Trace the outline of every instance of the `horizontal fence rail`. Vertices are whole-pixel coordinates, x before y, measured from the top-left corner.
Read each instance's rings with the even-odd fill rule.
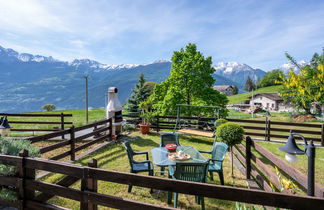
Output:
[[[241,125],[245,130],[245,134],[254,137],[263,138],[269,141],[277,139],[282,140],[287,140],[290,131],[301,134],[305,136],[306,140],[311,140],[319,142],[324,147],[324,124],[299,123],[281,122],[268,120],[268,121],[257,120],[235,119],[227,119],[228,121],[237,123]],[[176,116],[156,116],[154,121],[151,127],[156,129],[158,131],[161,129],[174,129],[176,124]],[[191,121],[187,125],[197,128],[202,124],[206,123],[210,125],[214,118],[196,117],[181,117],[181,121]],[[141,118],[137,115],[133,114],[131,115],[122,115],[126,118],[126,122],[128,123],[137,125],[141,122]],[[296,136],[297,141],[302,139]]]
[[[18,114],[4,113],[0,113],[0,116],[5,116],[9,117],[8,121],[11,126],[11,131],[28,132],[38,132],[42,131],[47,132],[53,132],[63,130],[65,129],[65,125],[71,125],[74,123],[72,122],[68,122],[64,119],[67,117],[71,117],[74,115],[70,114],[66,114],[62,113],[58,114],[31,114],[33,113],[27,114]],[[21,124],[29,126],[32,125],[60,125],[59,127],[53,128],[15,128],[14,124],[18,124],[21,125]],[[47,117],[53,118],[55,117],[60,119],[60,121],[35,121],[25,120],[21,119],[17,120],[17,117],[22,118],[29,118],[33,117],[42,118],[49,118]]]
[[[235,158],[245,167],[246,177],[248,180],[252,176],[259,186],[269,192],[274,191],[270,185],[270,182],[277,190],[281,190],[281,184],[278,179],[274,166],[278,168],[283,174],[296,183],[298,183],[298,186],[305,192],[307,192],[307,176],[284,161],[270,152],[259,144],[251,140],[250,137],[246,137],[245,146],[242,144],[236,145],[233,150]],[[315,196],[319,197],[324,198],[324,187],[316,183],[315,184]],[[255,152],[261,154],[263,158],[258,158]],[[292,193],[289,191],[285,190],[284,193]],[[252,152],[251,147],[256,151]]]
[[[98,193],[97,190],[98,179],[102,183],[107,182],[111,182],[128,185],[132,185],[161,190],[201,196],[212,198],[276,207],[294,209],[321,209],[324,204],[324,199],[315,197],[293,195],[249,189],[235,187],[193,182],[169,179],[108,170],[98,169],[95,165],[83,166],[38,158],[32,158],[26,157],[26,152],[20,154],[22,157],[17,157],[0,155],[0,162],[8,163],[8,159],[14,159],[11,163],[19,165],[19,171],[21,171],[19,178],[23,184],[18,186],[19,196],[19,200],[15,202],[4,202],[5,204],[18,207],[22,209],[35,205],[35,209],[44,209],[47,204],[49,209],[61,209],[63,208],[45,203],[41,200],[46,200],[52,196],[60,196],[81,202],[81,209],[92,209],[88,206],[94,207],[100,205],[114,208],[129,209],[171,209],[173,208],[154,205],[132,200],[124,199],[120,197]],[[55,173],[65,174],[68,177],[74,177],[81,180],[81,188],[77,189],[36,180],[34,176],[36,170],[43,170]],[[41,194],[35,197],[35,191],[41,192]],[[10,183],[16,186],[14,182],[15,178],[10,181]],[[76,180],[69,180],[70,183]],[[63,182],[67,183],[67,179]],[[3,204],[1,199],[0,203]]]
[[[61,153],[48,158],[54,160],[59,160],[68,156],[70,156],[70,160],[75,161],[75,153],[91,146],[102,141],[112,141],[112,118],[109,119],[107,119],[88,124],[83,126],[77,127],[72,126],[72,127],[65,130],[51,133],[40,136],[31,137],[26,139],[34,143],[43,141],[47,141],[60,136],[66,135],[65,139],[57,143],[41,148],[40,149],[41,154],[47,153],[62,148],[66,148],[67,151]],[[76,136],[77,132],[81,132],[83,135]],[[83,144],[76,146],[76,144],[80,144],[81,143]],[[82,140],[88,140],[86,142]],[[69,148],[65,147],[69,146]]]

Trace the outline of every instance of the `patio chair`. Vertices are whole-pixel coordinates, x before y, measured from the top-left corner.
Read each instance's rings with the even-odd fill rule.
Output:
[[[123,144],[127,152],[128,157],[131,168],[130,171],[131,173],[148,172],[150,176],[153,176],[154,172],[154,167],[152,163],[149,159],[148,152],[134,152],[132,148],[131,147],[129,142],[124,142]],[[144,161],[135,161],[133,157],[136,155],[146,155],[146,160]],[[128,190],[128,192],[131,192],[132,188],[132,185],[129,185]],[[152,193],[152,188],[151,191]]]
[[[207,172],[208,162],[202,163],[183,163],[177,162],[175,168],[173,167],[175,166],[169,166],[169,177],[175,179],[189,181],[205,183],[207,178]],[[201,206],[203,210],[205,209],[204,202],[204,198],[201,196],[196,196],[196,202],[201,205]],[[174,191],[174,208],[177,208],[178,198],[178,193]],[[170,203],[171,196],[171,192],[169,192],[168,197]]]
[[[176,144],[177,146],[181,146],[180,145],[178,138],[178,135],[177,134],[169,133],[165,133],[167,134],[162,134],[161,136],[160,147],[165,147],[165,145],[170,144]]]
[[[180,146],[179,140],[178,139],[178,135],[173,133],[165,133],[167,134],[163,134],[159,137],[161,138],[160,143],[160,147],[165,147],[165,145],[170,144],[177,144],[175,145]],[[161,171],[157,173],[161,173],[161,175],[164,175],[165,167],[161,167]]]
[[[210,179],[213,180],[213,172],[217,172],[219,175],[220,181],[222,185],[224,185],[224,181],[223,170],[222,164],[225,157],[225,155],[228,149],[228,145],[222,142],[214,142],[214,144],[212,149],[213,150],[209,152],[205,151],[199,151],[200,153],[204,153],[211,154],[211,159],[209,159],[208,170],[210,175]]]

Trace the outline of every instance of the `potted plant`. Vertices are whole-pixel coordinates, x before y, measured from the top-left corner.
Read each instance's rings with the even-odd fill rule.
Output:
[[[151,111],[151,105],[150,101],[147,100],[142,102],[139,105],[142,110],[140,117],[141,117],[142,121],[143,122],[139,124],[140,130],[142,134],[148,134],[150,130],[151,123],[153,122],[155,115],[155,113]]]
[[[233,176],[233,153],[232,146],[241,143],[242,139],[243,141],[244,130],[241,126],[235,123],[229,122],[222,124],[216,129],[216,135],[221,141],[225,143],[230,147],[232,160],[232,178]]]

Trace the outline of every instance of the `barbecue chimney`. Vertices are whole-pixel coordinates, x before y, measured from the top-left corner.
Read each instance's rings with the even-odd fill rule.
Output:
[[[117,95],[118,89],[115,87],[109,87],[108,90],[108,104],[106,108],[106,117],[107,119],[112,118],[112,134],[113,138],[115,138],[121,133],[122,123],[122,110],[123,108],[120,103]]]

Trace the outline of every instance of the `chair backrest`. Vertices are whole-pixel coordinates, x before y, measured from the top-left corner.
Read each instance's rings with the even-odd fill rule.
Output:
[[[128,158],[131,166],[132,168],[133,158],[134,152],[130,145],[130,142],[124,142],[123,145],[127,152]]]
[[[205,183],[206,181],[208,165],[208,163],[183,163],[177,162],[176,165],[176,169],[174,175],[175,178],[181,180],[197,182],[201,182]]]
[[[168,134],[162,134],[161,137],[160,147],[165,147],[165,145],[170,144],[175,144],[179,146],[180,146],[178,139],[178,135],[176,134],[166,133]]]
[[[226,153],[228,149],[228,145],[222,142],[215,142],[213,146],[212,155],[212,159],[219,160],[219,161],[223,161],[225,157]]]

